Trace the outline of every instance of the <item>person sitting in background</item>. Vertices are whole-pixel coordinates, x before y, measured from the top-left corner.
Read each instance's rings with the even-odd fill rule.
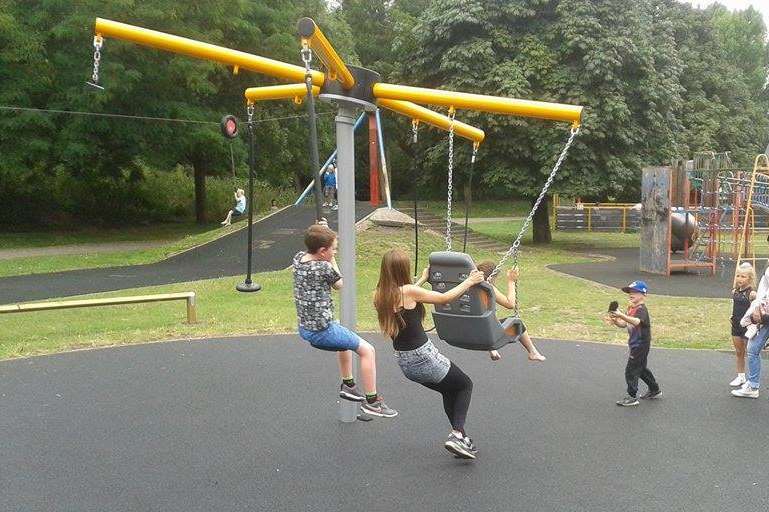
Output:
[[[245,195],[243,189],[238,188],[234,194],[235,198],[235,205],[228,213],[225,219],[220,225],[227,226],[231,225],[232,218],[233,216],[237,217],[243,215],[246,209],[246,200]]]

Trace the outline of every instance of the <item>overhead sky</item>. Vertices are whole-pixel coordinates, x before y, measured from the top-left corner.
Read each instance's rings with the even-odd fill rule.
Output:
[[[765,25],[769,26],[769,0],[718,0],[719,3],[732,10],[743,10],[750,6],[762,13]],[[678,0],[699,7],[706,7],[716,2],[713,0]]]

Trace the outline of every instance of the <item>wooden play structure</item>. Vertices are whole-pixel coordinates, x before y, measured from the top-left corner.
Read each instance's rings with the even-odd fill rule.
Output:
[[[749,259],[755,265],[762,260],[769,260],[763,249],[756,249],[761,240],[756,234],[766,231],[769,219],[769,165],[766,155],[757,155],[752,170],[740,169],[734,166],[727,153],[697,153],[693,160],[676,160],[669,166],[643,168],[640,252],[640,271],[665,275],[678,271],[704,270],[714,276],[718,268],[725,269]]]

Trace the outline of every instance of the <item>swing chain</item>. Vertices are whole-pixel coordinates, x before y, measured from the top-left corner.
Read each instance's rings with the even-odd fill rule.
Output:
[[[103,46],[103,37],[98,34],[94,36],[93,43],[94,50],[93,57],[93,67],[92,82],[97,85],[99,81],[99,71],[101,56],[101,49]]]
[[[255,112],[255,105],[252,103],[247,103],[247,129],[250,139],[253,140],[254,130],[254,124],[253,120]],[[253,171],[249,170],[249,174]]]
[[[305,66],[305,69],[308,75],[310,75],[311,67],[310,69],[310,64],[312,60],[312,51],[307,41],[305,39],[302,43],[302,48],[300,52],[301,58]]]
[[[455,111],[452,106],[449,110],[448,116],[450,121],[449,127],[448,150],[448,174],[447,197],[447,221],[445,238],[447,251],[451,251],[452,249],[451,227],[452,223],[452,202],[453,180],[454,148],[454,127]]]
[[[418,121],[416,120],[412,120],[412,141],[415,145],[418,141]]]
[[[548,178],[518,234],[514,242],[487,279],[487,281],[491,281],[499,272],[506,261],[511,255],[514,256],[513,261],[515,266],[517,267],[518,250],[523,236],[525,232],[532,220],[540,204],[544,198],[566,156],[575,137],[579,132],[579,128],[575,127],[571,129],[570,136]],[[517,302],[518,294],[516,289],[516,314],[517,312]]]

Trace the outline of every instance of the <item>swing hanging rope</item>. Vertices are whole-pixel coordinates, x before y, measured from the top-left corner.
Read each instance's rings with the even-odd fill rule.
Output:
[[[568,153],[574,139],[579,132],[579,127],[571,127],[569,139],[564,146],[539,195],[522,226],[516,238],[513,243],[486,280],[490,282],[494,279],[509,258],[513,256],[513,267],[518,268],[518,253],[522,238],[531,223],[538,208],[544,198]],[[455,111],[453,107],[449,110],[450,122],[448,144],[448,179],[447,202],[447,221],[445,238],[447,251],[451,251],[451,224],[453,176],[453,159],[454,119]],[[516,293],[515,313],[517,317],[519,309],[518,304],[519,293]],[[472,163],[474,163],[477,150],[477,146],[474,145]]]
[[[452,250],[451,226],[452,224],[452,202],[453,180],[453,167],[454,145],[454,127],[455,111],[454,107],[450,107],[448,114],[449,120],[448,145],[448,174],[447,197],[446,235],[445,236],[446,248],[447,252]]]
[[[479,147],[479,143],[475,142],[474,141],[473,146],[468,183],[467,193],[465,199],[465,218],[464,229],[463,252],[467,252],[468,227],[469,209],[472,196],[472,182],[476,158]]]
[[[569,139],[562,150],[547,180],[519,232],[514,242],[491,273],[487,279],[490,282],[499,272],[507,260],[512,256],[513,258],[513,267],[518,268],[518,253],[522,238],[531,222],[540,204],[545,196],[560,168],[572,144],[574,139],[579,132],[579,127],[571,128]],[[519,293],[516,293],[516,298],[514,311],[517,317],[519,308]]]
[[[320,181],[320,177],[314,175],[316,169],[320,169],[317,130],[315,104],[312,88],[313,81],[311,63],[313,54],[308,41],[303,40],[300,55],[305,67],[305,82],[307,90],[307,96],[306,101],[308,118],[309,130],[310,169],[311,177],[314,178],[316,222],[320,222],[322,218],[321,203],[322,205],[322,191]]]
[[[415,244],[414,271],[414,276],[416,276],[419,268],[419,239],[418,222],[418,195],[417,166],[418,132],[418,120],[414,119],[412,122],[412,143],[413,147],[412,170],[412,177],[414,189],[413,196],[413,200],[414,226],[415,230],[414,235]]]

